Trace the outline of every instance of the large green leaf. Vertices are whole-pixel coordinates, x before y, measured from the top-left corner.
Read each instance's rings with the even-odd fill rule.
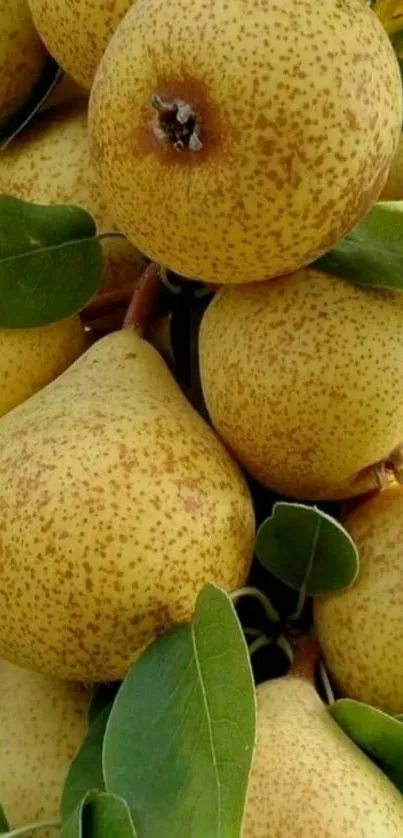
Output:
[[[329,710],[333,717],[356,744],[365,751],[373,758],[399,789],[403,792],[403,722],[369,705],[350,699],[340,699],[330,705]]]
[[[7,328],[33,327],[55,322],[81,310],[88,301],[97,291],[101,283],[103,274],[103,254],[100,242],[95,238],[96,226],[92,217],[82,208],[70,206],[44,206],[29,203],[4,195],[0,197],[0,327]]]
[[[82,812],[82,820],[83,838],[138,838],[129,808],[126,802],[120,798],[110,793],[101,792],[89,795]]]
[[[255,739],[255,692],[247,648],[235,611],[228,595],[214,585],[207,585],[200,594],[192,624],[180,626],[157,639],[130,671],[117,696],[108,722],[104,745],[104,773],[107,789],[128,801],[140,838],[161,838],[165,836],[185,836],[189,838],[236,838],[240,836]]]
[[[64,823],[73,813],[87,792],[91,790],[105,790],[102,768],[102,755],[103,741],[107,722],[110,712],[110,706],[103,709],[97,716],[89,729],[81,747],[71,764],[63,790],[61,809],[62,819]]]
[[[93,724],[99,714],[108,708],[110,710],[119,687],[119,683],[117,682],[111,685],[101,684],[95,690],[89,706],[88,719],[89,727]]]
[[[310,595],[330,594],[352,584],[358,574],[358,553],[353,541],[338,521],[317,508],[294,503],[278,502],[274,505],[272,516],[264,521],[258,531],[256,541],[256,553],[261,564],[277,578],[292,588]]]
[[[329,274],[346,279],[361,285],[398,290],[403,289],[403,202],[381,202],[376,204],[360,224],[311,266]]]

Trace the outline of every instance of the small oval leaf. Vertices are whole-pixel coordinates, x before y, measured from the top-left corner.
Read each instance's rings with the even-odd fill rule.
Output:
[[[329,707],[330,713],[352,740],[377,762],[384,772],[403,793],[403,722],[369,705],[350,699],[339,699]]]
[[[105,731],[111,708],[107,706],[99,713],[88,731],[81,747],[70,765],[69,771],[64,786],[61,805],[62,821],[66,822],[72,815],[83,798],[88,791],[96,789],[101,791],[105,789],[102,767],[102,750]]]
[[[317,508],[295,503],[278,502],[274,505],[272,516],[263,522],[258,531],[256,541],[256,553],[261,564],[274,576],[291,588],[309,595],[323,595],[335,592],[352,584],[358,573],[358,553],[354,542],[338,521]]]
[[[311,266],[328,274],[346,279],[356,284],[383,289],[403,290],[403,201],[377,203],[361,223]]]
[[[248,651],[236,613],[228,595],[214,585],[208,585],[200,592],[192,624],[182,625],[158,638],[131,669],[117,696],[108,723],[104,743],[104,773],[107,789],[124,798],[128,803],[141,838],[157,838],[182,835],[188,838],[240,836],[255,740],[256,699]]]
[[[103,252],[100,242],[95,238],[96,226],[92,217],[80,207],[67,206],[43,206],[22,201],[3,194],[0,198],[0,328],[23,328],[36,327],[55,322],[80,311],[101,285],[103,273]]]

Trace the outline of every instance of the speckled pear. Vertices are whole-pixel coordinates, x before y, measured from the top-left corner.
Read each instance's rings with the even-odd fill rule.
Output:
[[[211,429],[188,403],[157,351],[129,329],[111,334],[92,346],[63,376],[0,421],[0,487],[2,530],[0,544],[0,655],[17,663],[60,677],[88,682],[119,680],[142,649],[162,631],[191,616],[199,589],[210,580],[229,590],[244,585],[251,565],[255,530],[253,507],[245,479]]]
[[[72,316],[54,324],[30,329],[0,329],[0,417],[36,393],[52,381],[80,356],[86,347],[87,343],[83,324],[78,316]]]
[[[87,729],[87,718],[92,691],[81,684],[66,682],[14,666],[4,661],[0,661],[0,800],[12,829],[22,828],[32,823],[59,820],[59,810],[63,786],[71,761],[82,743]],[[56,838],[57,834],[55,828],[35,830],[36,838]]]
[[[292,275],[261,284],[220,289],[205,312],[201,326],[199,344],[202,385],[209,413],[216,430],[244,467],[261,483],[291,497],[308,500],[345,498],[359,495],[378,487],[373,465],[386,459],[403,443],[403,356],[400,336],[403,332],[403,294],[366,288],[310,269],[305,269]]]
[[[0,125],[16,112],[29,98],[45,67],[47,53],[33,23],[27,0],[0,0]]]
[[[119,22],[134,0],[108,0],[102,2],[91,0],[28,0],[36,27],[49,51],[64,70],[70,74],[79,84],[89,90],[91,87],[95,71],[110,38]]]
[[[92,149],[114,220],[142,253],[182,275],[215,283],[247,283],[294,271],[328,249],[367,212],[384,185],[398,141],[402,121],[400,72],[390,41],[374,12],[360,0],[298,0],[253,0],[246,2],[191,0],[136,0],[117,28],[98,67],[90,97],[89,126]]]
[[[357,545],[360,558],[359,575],[352,587],[330,597],[316,598],[314,605],[314,618],[317,632],[327,666],[338,688],[343,695],[366,702],[394,715],[403,714],[403,620],[403,487],[394,485],[358,505],[343,523]]]
[[[82,99],[51,110],[38,117],[0,156],[0,192],[31,202],[47,204],[75,204],[81,206],[94,216],[99,232],[116,231],[103,191],[90,157],[87,126],[87,99]],[[143,270],[145,259],[128,241],[123,238],[106,238],[102,243],[106,259],[103,288],[112,289],[135,280]]]
[[[251,776],[243,838],[335,838],[401,838],[403,831],[403,797],[386,777],[348,737],[331,717],[311,683],[303,677],[287,676],[258,686],[257,747]]]

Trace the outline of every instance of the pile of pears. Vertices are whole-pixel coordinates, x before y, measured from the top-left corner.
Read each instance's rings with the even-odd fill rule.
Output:
[[[152,262],[185,284],[204,283],[210,292],[198,333],[198,367],[205,412],[189,400],[174,372],[135,317],[124,317],[101,337],[90,329],[84,310],[58,322],[29,329],[0,329],[0,797],[14,829],[57,817],[64,778],[86,731],[94,684],[119,681],[159,634],[192,617],[198,592],[211,581],[230,593],[247,586],[253,563],[257,520],[255,485],[298,502],[343,502],[343,523],[359,550],[360,572],[350,589],[313,601],[313,625],[323,660],[337,692],[395,715],[403,715],[403,571],[403,485],[403,294],[377,289],[323,273],[315,263],[382,200],[402,200],[402,89],[399,65],[382,14],[387,4],[381,0],[372,8],[362,0],[215,2],[150,0],[0,0],[0,130],[5,131],[34,94],[53,58],[64,73],[63,81],[0,155],[0,193],[42,205],[79,204],[94,217],[105,254],[105,270],[98,298],[104,312],[110,299],[135,299]],[[403,838],[402,795],[330,717],[314,686],[313,672],[294,672],[258,685],[258,732],[242,838]],[[38,838],[56,835],[44,825]]]

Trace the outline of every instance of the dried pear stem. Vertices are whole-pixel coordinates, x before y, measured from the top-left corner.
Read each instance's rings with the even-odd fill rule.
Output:
[[[134,286],[138,279],[133,280],[114,290],[101,292],[90,300],[81,315],[84,322],[92,321],[98,317],[102,317],[109,314],[115,310],[129,304],[133,295]]]
[[[171,145],[176,151],[181,152],[188,150],[192,152],[200,151],[203,147],[201,136],[201,123],[199,117],[190,104],[178,98],[170,99],[162,99],[157,93],[151,97],[151,104],[157,113],[152,125],[154,135],[160,142]]]
[[[135,285],[130,303],[123,324],[123,328],[134,328],[137,333],[142,336],[155,309],[156,304],[162,284],[161,267],[155,263],[151,263],[145,270]]]
[[[314,680],[316,668],[320,660],[321,656],[320,648],[316,639],[309,635],[304,634],[295,639],[293,643],[294,649],[294,659],[291,667],[290,674],[294,676],[305,678],[311,681]]]

